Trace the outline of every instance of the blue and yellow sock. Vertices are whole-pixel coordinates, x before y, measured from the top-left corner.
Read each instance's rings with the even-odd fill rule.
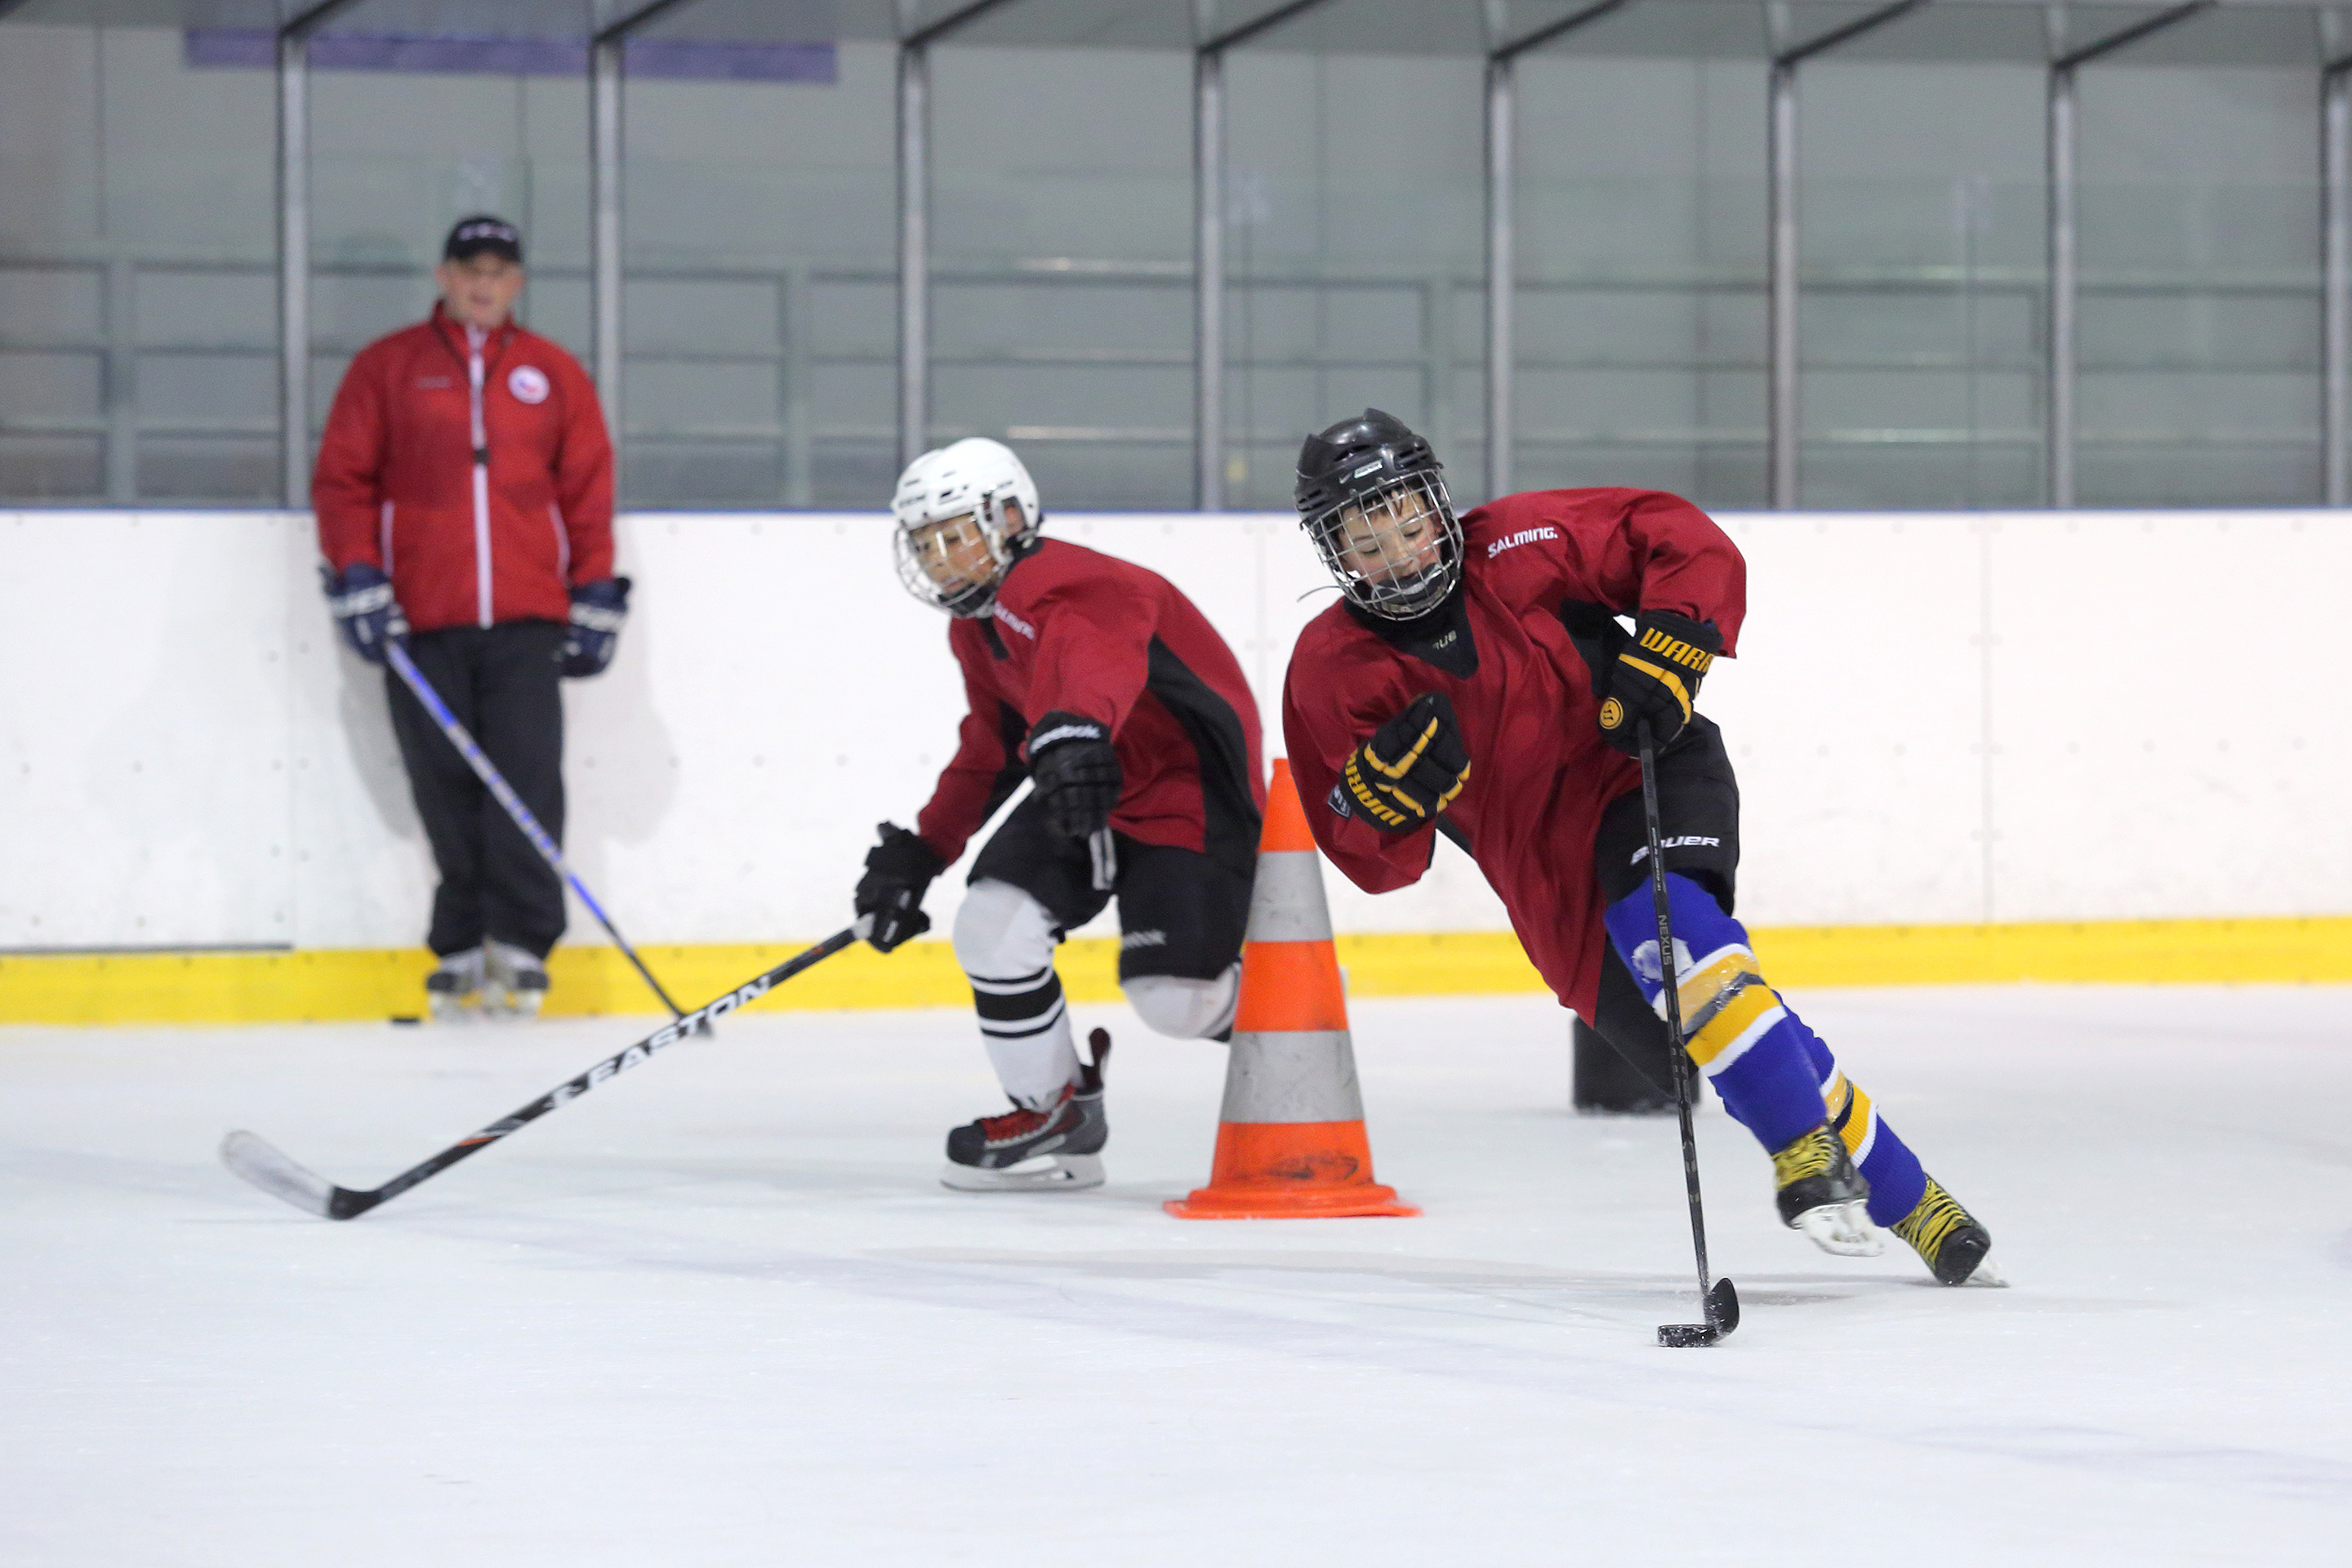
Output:
[[[1671,872],[1666,879],[1683,1017],[1689,1055],[1721,1096],[1727,1110],[1771,1152],[1822,1123],[1825,1106],[1801,1029],[1760,975],[1745,930],[1697,882]],[[1653,894],[1646,884],[1608,909],[1603,919],[1614,946],[1654,1010],[1664,1010]]]
[[[1699,883],[1671,871],[1666,878],[1682,1010],[1690,1057],[1720,1094],[1727,1110],[1771,1152],[1821,1124],[1826,1113],[1871,1187],[1869,1212],[1874,1224],[1891,1225],[1907,1215],[1925,1192],[1926,1177],[1916,1158],[1879,1116],[1868,1095],[1845,1079],[1826,1045],[1764,984],[1745,929]],[[1605,911],[1610,939],[1654,1009],[1664,1012],[1654,897],[1646,884]]]

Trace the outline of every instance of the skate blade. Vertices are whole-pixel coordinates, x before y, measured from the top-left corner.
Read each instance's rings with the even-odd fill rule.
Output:
[[[1960,1288],[1980,1288],[2007,1289],[2010,1283],[2005,1277],[1996,1267],[1989,1255],[1980,1259],[1970,1275],[1960,1282]]]
[[[1865,1203],[1858,1200],[1850,1203],[1826,1205],[1801,1213],[1790,1224],[1790,1228],[1798,1229],[1825,1252],[1844,1257],[1878,1257],[1884,1252],[1884,1238],[1869,1226]]]
[[[1101,1186],[1106,1179],[1100,1156],[1085,1154],[1048,1154],[1010,1167],[985,1169],[950,1163],[941,1173],[941,1184],[952,1190],[976,1192],[1080,1190]]]

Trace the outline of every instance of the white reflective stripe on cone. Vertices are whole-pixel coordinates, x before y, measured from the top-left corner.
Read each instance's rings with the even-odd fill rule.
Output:
[[[1259,855],[1246,931],[1248,942],[1330,941],[1334,937],[1317,851],[1264,851]]]
[[[1220,1120],[1228,1123],[1296,1123],[1361,1121],[1363,1113],[1350,1037],[1347,1030],[1236,1032],[1231,1040],[1231,1056]]]

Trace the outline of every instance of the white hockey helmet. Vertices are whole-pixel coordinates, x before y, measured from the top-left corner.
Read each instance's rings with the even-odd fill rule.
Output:
[[[984,437],[969,437],[920,455],[900,476],[893,500],[898,565],[902,582],[916,597],[961,618],[986,614],[1007,567],[1038,542],[1043,519],[1036,485],[1018,457],[1003,443]],[[969,521],[993,563],[983,579],[963,574],[950,564],[950,554],[969,539],[950,524]]]

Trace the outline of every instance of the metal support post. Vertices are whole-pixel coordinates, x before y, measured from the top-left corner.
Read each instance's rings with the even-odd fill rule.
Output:
[[[2047,264],[2049,294],[2045,426],[2045,501],[2053,509],[2071,509],[2075,503],[2076,305],[2077,301],[2076,84],[2074,70],[2069,67],[2050,71],[2047,110]]]
[[[898,243],[899,363],[898,460],[902,468],[928,447],[929,395],[928,236],[929,201],[928,99],[929,89],[928,47],[922,44],[903,46],[898,57]]]
[[[1195,58],[1193,153],[1196,213],[1195,412],[1196,505],[1202,511],[1223,510],[1225,458],[1223,398],[1225,370],[1223,321],[1225,286],[1224,254],[1223,58],[1222,52],[1200,51]]]
[[[1195,53],[1193,163],[1195,188],[1195,506],[1207,512],[1224,510],[1227,463],[1223,401],[1225,374],[1224,309],[1226,280],[1224,259],[1224,56],[1226,51],[1310,11],[1327,0],[1290,0],[1223,32],[1213,32],[1215,0],[1194,0]]]
[[[910,463],[929,447],[930,416],[929,232],[930,158],[929,51],[931,45],[1012,0],[973,0],[930,25],[905,32],[898,42],[897,86],[899,217],[899,382],[898,443],[900,466]],[[901,0],[901,16],[911,18],[915,7]]]
[[[623,312],[623,39],[598,37],[592,46],[590,94],[592,362],[594,379],[614,448],[616,496],[624,441],[622,316]]]
[[[2045,399],[2046,501],[2053,509],[2074,508],[2077,500],[2077,428],[2079,247],[2077,116],[2077,72],[2079,68],[2214,7],[2219,0],[2189,0],[2078,47],[2070,47],[2066,5],[2052,5],[2045,13],[2049,51],[2046,142],[2047,170],[2048,334]]]
[[[319,28],[355,0],[319,0],[278,28],[276,67],[278,90],[278,252],[282,505],[290,510],[306,510],[310,503],[310,361],[309,42]]]
[[[1895,21],[1927,4],[1928,0],[1896,0],[1801,43],[1790,43],[1790,12],[1784,3],[1767,5],[1772,48],[1768,91],[1767,331],[1768,342],[1767,432],[1768,500],[1773,510],[1790,510],[1800,505],[1801,437],[1800,304],[1800,128],[1799,67],[1805,61]]]
[[[1512,493],[1513,447],[1516,437],[1514,336],[1515,272],[1515,58],[1507,56],[1487,60],[1486,85],[1487,241],[1486,304],[1486,495],[1491,499]]]
[[[1767,399],[1769,505],[1775,510],[1791,510],[1799,504],[1799,469],[1801,430],[1797,186],[1799,176],[1799,103],[1796,64],[1775,61],[1769,74],[1768,113],[1768,203],[1767,300],[1769,361]]]
[[[614,496],[620,497],[625,453],[625,381],[623,338],[623,237],[625,58],[627,40],[656,19],[691,0],[649,0],[595,30],[591,39],[589,85],[591,267],[591,354],[593,373],[614,453]]]
[[[2325,503],[2334,508],[2352,504],[2352,452],[2347,452],[2352,421],[2352,59],[2331,62],[2323,74],[2322,108],[2322,425]]]
[[[1516,206],[1516,66],[1519,57],[1598,21],[1628,5],[1631,0],[1596,0],[1591,4],[1490,49],[1487,55],[1486,133],[1487,227],[1486,285],[1486,494],[1495,498],[1510,492],[1514,483],[1514,449],[1517,433],[1515,400]],[[1506,7],[1491,3],[1488,9],[1489,32],[1499,31]]]

